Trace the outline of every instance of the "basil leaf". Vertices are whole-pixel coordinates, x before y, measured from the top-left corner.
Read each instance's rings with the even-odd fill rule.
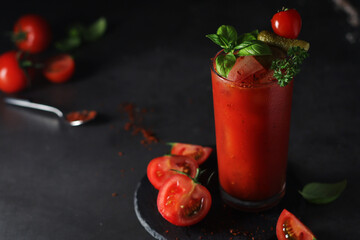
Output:
[[[234,45],[236,43],[237,39],[237,33],[236,29],[232,26],[228,25],[223,25],[219,27],[217,31],[217,35],[220,36],[226,40],[229,44],[230,46],[231,44]]]
[[[223,55],[219,55],[216,59],[216,70],[221,76],[226,77],[227,77],[231,69],[234,65],[236,61],[236,58],[234,54],[230,53],[229,54]]]
[[[78,36],[69,36],[69,37],[60,41],[56,42],[55,41],[55,46],[58,50],[63,51],[69,51],[74,49],[80,46],[81,44],[81,38]]]
[[[216,44],[220,46],[220,47],[226,49],[224,50],[228,50],[230,46],[230,43],[223,37],[219,35],[215,34],[210,34],[205,36],[207,37],[211,40]]]
[[[272,54],[270,49],[268,45],[263,42],[256,40],[252,40],[254,41],[245,41],[238,45],[235,49],[239,49],[239,51],[237,53],[238,56],[243,56],[254,55],[252,56],[259,55],[270,55]]]
[[[68,37],[81,37],[82,32],[83,30],[83,26],[79,24],[75,25],[73,25],[68,31]]]
[[[249,33],[245,33],[239,36],[237,42],[239,44],[245,41],[250,41],[257,40],[257,35],[258,37],[259,31],[257,30],[255,30]]]
[[[88,27],[83,30],[82,34],[85,41],[95,41],[97,40],[104,35],[105,32],[107,27],[107,22],[105,18],[103,17],[100,18]]]
[[[206,37],[213,41],[213,42],[223,48],[223,44],[222,41],[217,34],[209,34],[207,35],[206,36]]]
[[[319,204],[326,204],[331,202],[335,200],[339,197],[346,187],[348,181],[344,180],[336,183],[318,183],[316,182],[305,185],[302,191],[298,192],[308,201],[312,203]]]

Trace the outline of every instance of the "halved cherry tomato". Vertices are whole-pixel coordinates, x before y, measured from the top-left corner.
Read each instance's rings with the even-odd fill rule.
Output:
[[[22,90],[26,87],[29,80],[27,74],[24,69],[21,68],[20,63],[20,57],[21,59],[20,53],[14,51],[10,51],[0,55],[0,90],[7,93],[13,93],[18,92]]]
[[[72,76],[74,72],[75,68],[75,63],[73,59],[70,55],[66,54],[61,54],[47,60],[44,67],[43,71],[43,75],[50,81],[56,83],[62,83],[68,81]]]
[[[25,15],[18,19],[14,26],[13,35],[16,44],[19,49],[32,53],[37,53],[41,52],[46,49],[49,45],[51,38],[51,32],[50,27],[46,20],[40,16],[32,14],[28,14],[30,15]]]
[[[180,155],[187,156],[191,157],[198,162],[199,165],[206,161],[210,155],[212,151],[212,147],[205,147],[198,145],[182,143],[171,143],[172,147],[171,150],[171,154],[174,155]]]
[[[182,174],[176,174],[166,181],[162,187],[160,188],[157,200],[157,206],[160,213],[166,220],[175,225],[180,226],[187,226],[195,224],[202,220],[206,216],[210,209],[212,200],[210,193],[204,186],[195,182],[187,176]]]
[[[147,168],[147,176],[152,185],[158,190],[164,183],[169,178],[173,175],[178,174],[175,170],[185,173],[194,178],[198,167],[198,163],[193,159],[189,157],[183,156],[169,156],[165,155],[167,156],[157,157],[150,161]]]
[[[298,219],[291,213],[284,209],[279,217],[276,228],[276,233],[278,240],[316,240],[315,236],[314,235],[309,228],[308,228]]]
[[[300,32],[302,24],[302,22],[300,14],[294,9],[291,9],[287,10],[281,11],[275,14],[271,20],[272,27],[274,32],[278,35],[287,38],[293,39],[297,38]]]

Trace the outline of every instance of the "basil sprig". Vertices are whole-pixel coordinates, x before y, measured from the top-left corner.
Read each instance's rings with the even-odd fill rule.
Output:
[[[216,70],[222,77],[227,77],[229,72],[236,62],[236,58],[240,56],[259,55],[271,55],[271,51],[268,45],[261,41],[257,40],[258,30],[253,31],[249,33],[245,33],[239,36],[236,30],[233,26],[226,25],[222,25],[217,30],[216,34],[211,34],[205,35],[216,44],[223,48],[226,55],[221,55],[217,57],[216,62]]]
[[[78,24],[74,25],[68,30],[68,34],[66,38],[62,39],[59,41],[55,42],[55,46],[57,50],[64,51],[71,51],[81,46],[82,43],[87,42],[93,42],[99,39],[104,35],[107,28],[107,22],[105,18],[101,17],[91,24],[92,25],[87,26],[82,24]]]
[[[310,183],[304,186],[304,187],[299,193],[308,201],[315,204],[326,204],[331,202],[335,200],[339,197],[346,187],[348,181],[344,180],[336,183],[320,183],[316,182]]]

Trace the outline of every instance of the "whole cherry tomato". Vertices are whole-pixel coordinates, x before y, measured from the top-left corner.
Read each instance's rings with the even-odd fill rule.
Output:
[[[291,9],[287,10],[281,11],[275,14],[271,20],[272,28],[275,33],[280,36],[287,38],[293,39],[297,38],[300,32],[302,24],[302,22],[300,14],[294,9]]]
[[[0,90],[7,93],[13,93],[18,92],[24,89],[29,81],[27,76],[28,76],[24,69],[20,67],[20,63],[21,53],[14,51],[10,51],[0,55]]]
[[[44,74],[45,78],[54,83],[62,83],[68,81],[72,76],[75,70],[75,63],[73,59],[70,55],[66,54],[61,54],[56,56],[52,57],[46,61],[44,67],[43,72],[43,76]]]
[[[51,32],[50,27],[46,20],[40,16],[32,14],[28,14],[30,15],[25,15],[18,19],[14,26],[13,34],[15,42],[17,46],[20,50],[26,51],[30,53],[38,53],[44,51],[48,46],[50,42],[51,38]]]
[[[188,156],[192,158],[197,161],[199,165],[206,161],[210,155],[213,149],[209,147],[205,147],[198,145],[183,143],[175,143],[170,143],[171,147],[172,146],[171,150],[171,154],[174,155],[179,155]]]
[[[278,219],[276,229],[276,233],[278,240],[286,240],[290,239],[297,240],[316,240],[316,239],[313,233],[298,219],[291,213],[284,209]]]
[[[165,155],[167,156],[157,157],[150,161],[147,168],[147,176],[152,185],[157,189],[160,189],[164,182],[172,176],[178,174],[175,170],[185,173],[194,178],[198,167],[198,163],[193,159],[189,157],[183,156],[169,156]]]
[[[197,183],[192,179],[185,175],[181,174],[176,174],[166,181],[159,191],[157,201],[158,210],[163,217],[172,224],[179,226],[187,226],[195,224],[202,220],[206,216],[210,209],[212,201],[210,193],[205,187]]]

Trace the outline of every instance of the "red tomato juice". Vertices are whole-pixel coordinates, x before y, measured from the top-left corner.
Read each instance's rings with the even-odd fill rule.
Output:
[[[284,87],[280,87],[276,81],[268,81],[256,80],[253,84],[245,85],[229,80],[218,75],[212,66],[211,72],[212,80],[217,152],[219,178],[221,189],[234,198],[248,202],[257,202],[266,200],[278,195],[280,199],[284,194],[285,186],[290,123],[293,82]]]

